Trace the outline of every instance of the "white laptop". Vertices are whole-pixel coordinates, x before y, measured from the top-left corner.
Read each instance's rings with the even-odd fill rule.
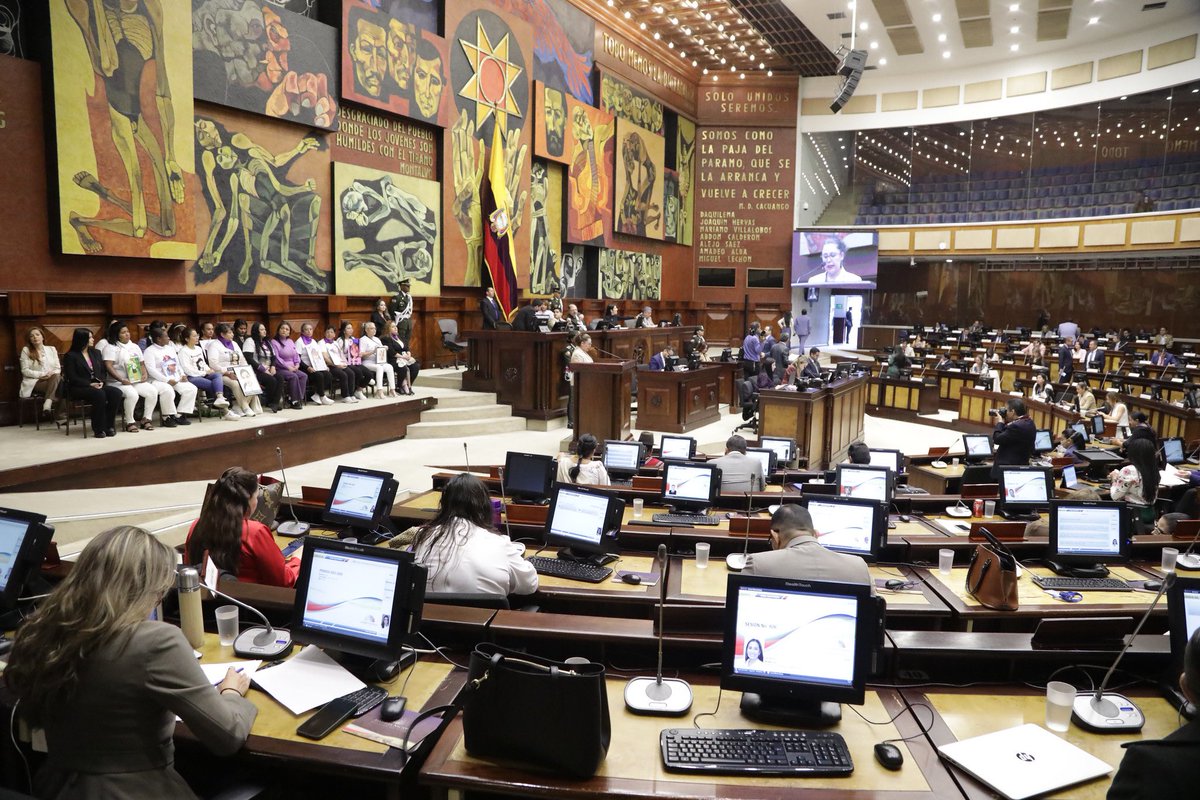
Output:
[[[1113,770],[1111,766],[1040,726],[1030,723],[938,747],[941,756],[1010,800],[1023,800],[1109,774]]]

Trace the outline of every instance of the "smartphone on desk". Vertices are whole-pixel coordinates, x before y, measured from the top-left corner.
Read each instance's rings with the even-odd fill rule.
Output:
[[[297,735],[316,740],[324,738],[352,716],[357,706],[356,701],[344,698],[338,698],[331,701],[321,708],[311,717],[296,729]]]

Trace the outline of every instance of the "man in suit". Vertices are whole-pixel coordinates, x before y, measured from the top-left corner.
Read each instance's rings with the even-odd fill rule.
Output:
[[[1161,367],[1175,366],[1178,362],[1174,355],[1167,351],[1165,347],[1160,347],[1152,356],[1150,360],[1153,366]]]
[[[1024,400],[1010,396],[1006,404],[1003,418],[996,423],[993,435],[995,447],[992,475],[998,479],[1000,475],[1000,467],[1007,465],[1027,466],[1035,450],[1036,426],[1029,416]]]
[[[765,477],[761,462],[746,455],[747,444],[744,438],[739,435],[733,435],[727,440],[725,455],[711,462],[721,470],[721,492],[734,492],[761,491],[765,483]]]
[[[1080,329],[1078,324],[1069,318],[1065,321],[1060,323],[1057,330],[1060,337],[1064,339],[1073,339],[1078,337]]]
[[[1108,800],[1152,799],[1194,796],[1195,790],[1195,764],[1200,755],[1200,716],[1196,716],[1188,723],[1161,740],[1144,740],[1129,742],[1122,746],[1127,750],[1107,794]],[[1194,706],[1200,701],[1200,630],[1196,630],[1190,638],[1184,653],[1184,670],[1178,681],[1185,698]]]
[[[664,371],[666,367],[666,357],[675,356],[675,351],[672,345],[667,345],[662,351],[653,355],[650,359],[648,369],[651,371]]]
[[[1073,339],[1071,336],[1064,339],[1058,351],[1058,368],[1059,366],[1058,379],[1059,382],[1069,382],[1074,369]]]
[[[789,329],[785,328],[780,330],[780,339],[770,348],[769,357],[774,364],[773,377],[777,383],[782,380],[787,366],[790,361],[790,333]]]
[[[534,298],[528,305],[521,307],[517,312],[512,322],[513,330],[534,332],[538,331],[539,327],[541,323],[538,315],[542,310],[544,302],[543,298]]]
[[[818,347],[812,347],[809,351],[809,356],[800,373],[799,377],[804,378],[820,378],[821,376],[819,359],[820,351]]]
[[[483,329],[488,330],[492,330],[496,329],[501,317],[501,311],[496,297],[494,288],[489,286],[485,291],[485,296],[480,300],[479,304],[480,310],[483,316]]]
[[[828,550],[819,543],[819,533],[814,529],[811,516],[807,509],[797,504],[784,504],[772,515],[770,537],[772,552],[749,554],[742,574],[806,580],[823,580],[872,585],[872,581],[866,563],[859,557]]]
[[[811,332],[811,320],[807,314],[807,309],[802,309],[799,316],[794,317],[793,322],[793,329],[796,339],[799,354],[803,354],[804,342]]]
[[[1098,340],[1094,338],[1088,342],[1088,351],[1084,360],[1084,366],[1085,370],[1095,370],[1099,371],[1103,370],[1105,359],[1105,350],[1098,347]]]
[[[1165,327],[1160,327],[1158,334],[1152,340],[1153,344],[1157,345],[1165,349],[1170,348],[1173,344],[1173,336],[1169,334]]]

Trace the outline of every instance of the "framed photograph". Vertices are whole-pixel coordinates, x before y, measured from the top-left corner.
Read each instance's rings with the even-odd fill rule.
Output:
[[[263,391],[257,377],[254,367],[247,365],[239,365],[232,368],[242,389],[244,395],[248,397],[252,396],[261,395]]]
[[[328,371],[328,366],[323,355],[325,350],[317,340],[306,346],[306,349],[312,371]]]

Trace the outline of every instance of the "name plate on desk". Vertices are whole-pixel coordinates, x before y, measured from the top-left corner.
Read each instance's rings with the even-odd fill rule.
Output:
[[[1152,362],[1149,360],[1140,360],[1136,362],[1140,365],[1147,366],[1152,365]]]
[[[1140,372],[1135,372],[1131,371],[1128,376],[1138,378],[1142,377]]]
[[[508,504],[504,507],[508,523],[517,524],[545,525],[549,508],[543,505]]]
[[[1026,523],[1022,522],[972,522],[968,536],[969,541],[986,541],[978,529],[983,528],[987,530],[997,539],[1001,541],[1024,541]]]
[[[1090,374],[1099,374],[1100,370],[1095,368],[1089,368],[1085,371]]]
[[[1145,400],[1149,400],[1152,399],[1152,395],[1148,393],[1143,393],[1139,394],[1139,399]]]
[[[1175,378],[1172,378],[1171,381],[1173,383],[1183,383],[1185,378],[1179,377]]]
[[[944,371],[954,373],[960,373],[963,371],[959,368],[951,368]]]
[[[1015,361],[1009,360],[1003,360],[1000,362],[1004,365],[1013,365]]]

